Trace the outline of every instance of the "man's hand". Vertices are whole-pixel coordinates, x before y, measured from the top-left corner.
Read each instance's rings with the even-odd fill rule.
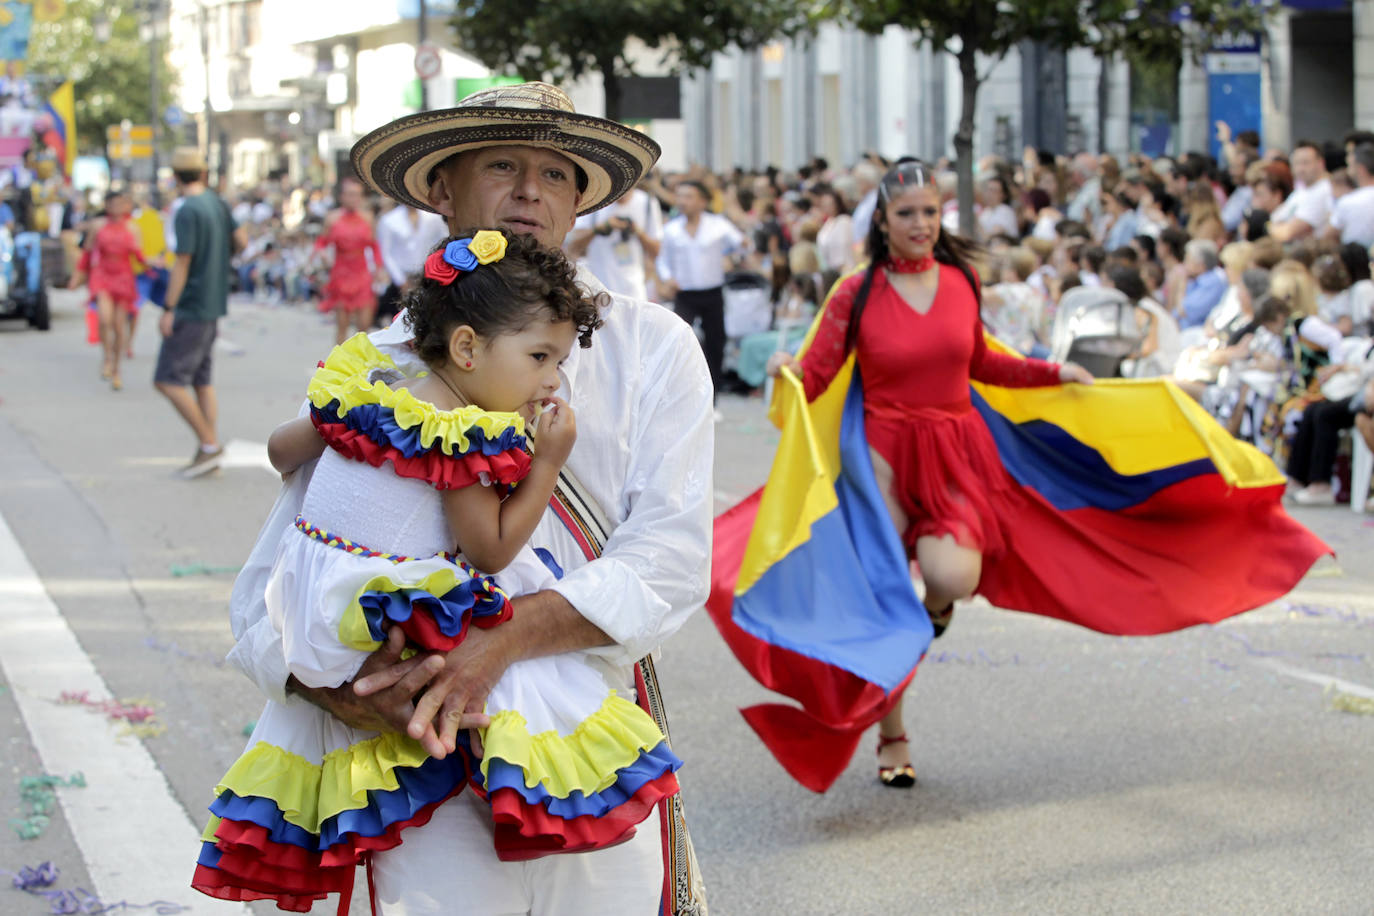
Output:
[[[421,655],[402,661],[400,656],[405,644],[405,636],[399,627],[392,627],[381,647],[365,660],[358,674],[358,680],[377,675],[392,676],[386,686],[396,685],[390,689],[380,688],[365,698],[356,692],[356,683],[333,688],[308,688],[293,679],[288,683],[290,690],[325,710],[345,724],[355,728],[377,731],[404,731],[414,710],[413,697],[442,668],[442,657],[437,655]]]
[[[417,683],[428,688],[415,704],[407,722],[401,721],[398,727],[420,742],[430,756],[441,759],[455,750],[458,730],[485,727],[491,719],[482,712],[489,693],[514,659],[508,652],[499,627],[492,630],[470,629],[463,642],[445,656],[429,656],[421,667],[398,678],[395,673],[405,662],[356,680],[353,688],[359,696],[381,695],[398,691],[409,699],[416,691],[410,688]],[[515,599],[517,609],[522,599]]]
[[[174,313],[172,309],[164,309],[159,321],[159,328],[161,335],[165,338],[170,337],[173,331]]]

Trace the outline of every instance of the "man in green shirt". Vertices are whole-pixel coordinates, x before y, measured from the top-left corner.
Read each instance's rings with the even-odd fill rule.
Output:
[[[176,259],[171,273],[164,312],[159,325],[163,338],[154,378],[155,387],[167,397],[198,438],[198,447],[190,463],[182,471],[183,476],[197,477],[218,467],[224,454],[216,430],[217,400],[211,381],[212,357],[218,318],[226,314],[231,254],[235,244],[241,244],[240,234],[224,202],[205,184],[206,162],[196,148],[180,148],[173,153],[172,168],[182,194],[175,212],[174,227]]]

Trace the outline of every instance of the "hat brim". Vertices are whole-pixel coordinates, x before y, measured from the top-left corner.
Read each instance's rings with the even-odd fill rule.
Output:
[[[557,151],[581,167],[589,179],[576,211],[581,215],[608,205],[630,191],[661,154],[657,143],[641,132],[606,119],[547,109],[473,107],[423,112],[398,119],[367,134],[352,147],[351,159],[356,175],[380,193],[417,208],[432,211],[428,198],[430,172],[439,164],[459,152],[495,146],[529,146]]]

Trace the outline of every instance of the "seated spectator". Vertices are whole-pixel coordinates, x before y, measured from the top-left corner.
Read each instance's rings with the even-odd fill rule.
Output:
[[[1366,142],[1351,145],[1347,154],[1347,174],[1353,188],[1334,202],[1326,236],[1337,239],[1346,244],[1352,243],[1367,247],[1374,245],[1374,143]]]
[[[1127,246],[1138,233],[1139,217],[1130,199],[1125,192],[1120,190],[1113,193],[1103,193],[1102,198],[1102,208],[1109,225],[1104,240],[1104,247],[1109,250],[1115,250]]]
[[[1322,320],[1336,328],[1343,337],[1353,334],[1357,316],[1353,314],[1353,302],[1350,294],[1351,278],[1342,260],[1336,255],[1325,255],[1318,259],[1313,266],[1312,274],[1317,284],[1317,314]],[[1367,318],[1361,314],[1359,321],[1363,325]]]
[[[1338,357],[1320,372],[1323,398],[1307,405],[1297,426],[1287,462],[1288,494],[1297,504],[1314,506],[1335,504],[1335,494],[1331,483],[1340,432],[1355,426],[1357,414],[1369,415],[1374,404],[1369,398],[1374,385],[1374,342],[1367,338],[1347,338]],[[1368,494],[1354,494],[1352,498],[1364,499]]]
[[[1136,319],[1142,334],[1141,343],[1136,352],[1121,366],[1121,376],[1129,378],[1144,378],[1164,376],[1172,372],[1180,353],[1180,337],[1177,322],[1163,309],[1162,305],[1150,297],[1139,269],[1127,266],[1116,266],[1108,272],[1103,284],[1123,293],[1137,306]]]
[[[1030,355],[1043,340],[1040,335],[1045,309],[1045,298],[1027,282],[1035,269],[1036,257],[1027,248],[1011,248],[998,257],[996,282],[985,288],[983,298],[983,318],[989,330],[998,338],[1023,354]]]
[[[1333,205],[1332,192],[1321,147],[1313,141],[1303,139],[1294,147],[1291,159],[1295,190],[1283,204],[1271,213],[1268,233],[1282,243],[1311,236],[1320,237],[1326,230]]]
[[[1204,239],[1195,239],[1186,243],[1183,267],[1187,280],[1180,306],[1174,311],[1181,328],[1185,330],[1203,327],[1208,316],[1220,301],[1228,286],[1226,273],[1219,265],[1218,253],[1215,243]]]
[[[1083,286],[1098,286],[1102,284],[1101,274],[1106,258],[1106,251],[1103,247],[1096,245],[1085,245],[1080,252],[1078,262],[1080,280]]]
[[[1256,304],[1257,331],[1249,338],[1244,357],[1230,365],[1216,384],[1208,388],[1202,403],[1237,437],[1251,442],[1268,454],[1273,454],[1277,435],[1272,422],[1266,422],[1270,409],[1279,398],[1285,400],[1293,386],[1290,380],[1295,371],[1292,341],[1294,333],[1290,323],[1291,308],[1283,299],[1270,295]]]

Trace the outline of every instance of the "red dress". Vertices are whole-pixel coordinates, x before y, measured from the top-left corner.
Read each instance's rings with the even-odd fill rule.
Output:
[[[371,249],[376,267],[382,266],[381,253],[370,221],[355,211],[343,211],[316,241],[315,248],[319,250],[332,245],[335,253],[334,263],[320,307],[321,311],[331,311],[337,308],[351,311],[376,306],[376,297],[372,289],[372,280],[376,271],[368,264],[366,252]]]
[[[96,233],[89,259],[89,289],[92,297],[105,292],[117,306],[134,312],[137,299],[135,277],[131,260],[136,261],[146,269],[147,265],[138,240],[129,225],[129,219],[107,221]]]
[[[929,311],[922,315],[906,303],[881,270],[875,274],[856,343],[857,363],[863,385],[866,438],[893,469],[893,494],[909,519],[902,538],[910,548],[919,537],[953,535],[958,543],[994,558],[1006,550],[1003,515],[997,505],[1008,497],[1013,484],[1001,462],[992,435],[970,401],[970,378],[1004,387],[1059,386],[1059,366],[1042,360],[1015,358],[991,351],[985,345],[976,297],[963,273],[956,267],[938,263],[938,287]],[[812,344],[802,359],[804,390],[809,401],[823,393],[847,357],[844,346],[853,300],[864,276],[855,273],[832,295]]]

